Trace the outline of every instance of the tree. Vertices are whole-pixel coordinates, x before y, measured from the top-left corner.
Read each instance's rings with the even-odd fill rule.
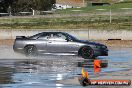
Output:
[[[17,13],[23,11],[31,11],[32,9],[37,10],[50,10],[52,7],[54,3],[55,5],[55,0],[13,0],[13,2],[11,4],[12,11],[13,13]]]
[[[34,0],[13,0],[12,5],[11,3],[12,13],[16,13],[20,12],[24,11],[22,12],[27,11],[31,11],[31,8],[35,7],[35,3]]]
[[[40,10],[50,10],[52,7],[54,3],[55,5],[56,1],[57,0],[36,0],[36,4],[37,6],[36,5],[37,8],[35,9]]]
[[[0,0],[0,13],[7,13],[8,11],[9,6],[12,1],[13,0]]]

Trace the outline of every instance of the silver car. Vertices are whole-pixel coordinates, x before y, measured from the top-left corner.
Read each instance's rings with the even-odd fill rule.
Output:
[[[108,50],[107,46],[106,46],[102,44],[88,41],[84,40],[80,40],[69,34],[64,32],[43,32],[29,37],[21,36],[17,36],[14,43],[13,47],[14,51],[19,52],[21,52],[28,56],[31,55],[38,55],[39,53],[43,54],[54,55],[75,55],[80,56],[85,59],[92,58],[99,56],[107,56],[108,54]]]

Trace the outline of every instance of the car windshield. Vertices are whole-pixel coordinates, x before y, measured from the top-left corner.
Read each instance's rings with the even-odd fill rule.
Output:
[[[75,40],[79,40],[77,38],[67,33],[65,33],[70,39]]]

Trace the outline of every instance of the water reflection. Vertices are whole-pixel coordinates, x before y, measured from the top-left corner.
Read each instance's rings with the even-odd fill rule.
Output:
[[[93,60],[86,60],[79,62],[78,63],[78,67],[93,68],[94,67],[93,62],[94,62],[94,58]],[[101,60],[101,68],[105,68],[108,67],[108,60],[104,59],[104,60],[99,59],[99,58],[97,59]]]
[[[42,83],[49,84],[54,82],[52,81],[65,79],[71,78],[78,75],[81,71],[81,67],[84,66],[86,68],[93,68],[93,60],[70,60],[62,59],[64,60],[57,59],[59,60],[19,60],[15,60],[8,62],[10,61],[5,61],[3,62],[3,66],[8,66],[6,67],[0,67],[0,84],[8,84],[12,83],[19,84],[44,84]],[[102,60],[103,63],[100,65],[103,67],[107,67],[108,62],[107,64],[106,62],[108,61]],[[6,64],[10,63],[10,65],[9,66]]]
[[[13,74],[14,70],[13,68],[5,67],[0,67],[0,84],[5,84],[14,82],[13,81],[11,75]]]
[[[45,57],[37,58],[29,58],[29,60],[22,60],[23,57],[19,58],[20,60],[10,60],[11,58],[7,60],[0,60],[0,87],[5,88],[45,88],[43,87],[50,88],[56,88],[54,87],[63,88],[71,87],[74,88],[79,88],[82,86],[78,85],[70,85],[56,84],[56,80],[67,79],[77,76],[81,73],[82,66],[84,66],[85,70],[89,72],[91,77],[92,74],[93,76],[93,60],[84,60],[80,58],[70,57],[70,58],[66,56],[67,57],[54,57],[50,58],[47,56],[43,56]],[[99,59],[104,63],[101,63],[101,73],[106,72],[123,70],[124,69],[128,69],[132,67],[132,63],[131,59],[132,53],[131,54],[132,48],[126,48],[128,49],[123,49],[117,50],[119,49],[114,49],[109,52],[109,56],[107,58],[103,57],[105,58],[100,57]],[[110,88],[108,87],[103,86],[101,87],[94,87],[97,88]],[[15,58],[18,58],[18,57],[15,56]],[[105,60],[108,59],[109,61]],[[118,86],[117,88],[119,88]]]
[[[35,72],[42,73],[62,73],[67,72],[65,73],[70,72],[76,68],[76,62],[67,62],[67,60],[35,60],[37,61],[33,60],[28,60],[30,61],[26,61],[16,62],[15,64],[16,68],[15,66],[16,72],[16,73],[25,72],[23,73],[28,72],[30,73],[32,71],[34,74]]]

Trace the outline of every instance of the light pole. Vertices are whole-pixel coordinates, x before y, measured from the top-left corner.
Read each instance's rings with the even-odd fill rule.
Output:
[[[112,12],[110,7],[110,23],[112,23]]]
[[[83,0],[83,8],[85,5],[85,0]]]
[[[10,11],[8,12],[10,17],[11,15],[11,6],[9,6],[8,10]]]
[[[34,8],[33,10],[31,7],[32,13],[33,17],[35,14]]]
[[[112,13],[111,8],[110,6],[109,15],[109,22],[112,23]],[[104,11],[108,9],[106,9],[97,9],[95,10]]]
[[[112,23],[112,13],[111,8],[112,2],[110,5],[110,15],[109,13],[110,19],[110,23]]]

